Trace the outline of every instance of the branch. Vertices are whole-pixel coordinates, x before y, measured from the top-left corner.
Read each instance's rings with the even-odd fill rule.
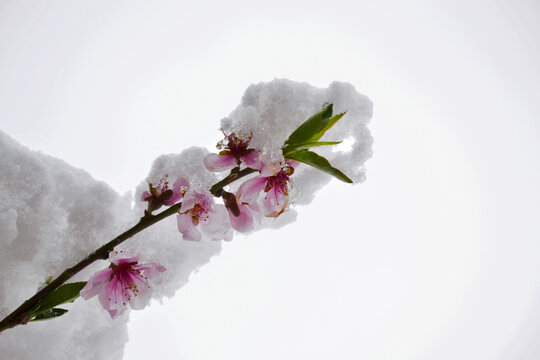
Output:
[[[143,216],[137,224],[101,247],[74,266],[65,270],[55,279],[33,296],[27,300],[20,306],[0,322],[0,332],[18,325],[23,324],[29,321],[27,314],[46,296],[79,272],[97,260],[103,259],[107,259],[109,253],[113,248],[141,231],[162,220],[178,212],[181,207],[181,202],[173,205],[164,211],[154,216]]]
[[[0,322],[0,332],[18,325],[27,323],[30,319],[28,315],[40,302],[44,298],[79,272],[97,260],[104,260],[108,258],[108,254],[115,247],[143,230],[172,215],[178,213],[181,207],[181,202],[178,202],[162,212],[156,215],[152,215],[147,211],[137,224],[123,233],[102,246],[84,259],[72,267],[67,269],[63,272],[55,279],[33,296],[27,300],[15,310]],[[214,196],[219,197],[222,195],[224,187],[237,180],[258,170],[247,168],[241,170],[237,167],[232,170],[228,176],[211,187],[210,191]]]

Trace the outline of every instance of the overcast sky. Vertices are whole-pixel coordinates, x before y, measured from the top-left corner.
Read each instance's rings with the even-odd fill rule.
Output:
[[[193,144],[212,148],[220,138],[219,120],[235,108],[248,84],[285,77],[325,88],[333,80],[348,81],[374,101],[374,114],[370,128],[375,139],[373,158],[367,164],[367,182],[353,187],[334,181],[318,193],[311,206],[299,208],[298,222],[276,231],[266,230],[224,245],[223,251],[170,300],[131,315],[130,338],[124,358],[143,359],[156,355],[185,359],[535,359],[540,358],[540,248],[538,222],[540,211],[540,5],[536,0],[418,1],[253,2],[109,1],[0,1],[0,128],[28,147],[61,158],[109,184],[120,193],[132,190],[148,173],[152,160],[161,153],[176,153]]]

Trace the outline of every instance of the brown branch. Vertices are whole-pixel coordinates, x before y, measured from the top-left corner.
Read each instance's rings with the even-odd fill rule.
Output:
[[[74,266],[65,270],[55,279],[33,296],[27,300],[20,306],[0,322],[0,332],[18,325],[29,321],[28,314],[42,299],[83,269],[97,260],[103,259],[107,259],[109,253],[113,248],[141,231],[158,222],[178,212],[181,206],[181,202],[173,205],[166,210],[154,216],[143,216],[137,224],[101,247]]]
[[[97,260],[104,260],[108,258],[108,254],[116,246],[143,230],[168,217],[178,212],[181,207],[181,201],[171,206],[162,212],[156,215],[151,215],[145,209],[145,215],[141,218],[137,224],[123,233],[102,246],[84,259],[72,267],[67,269],[56,278],[21,305],[0,322],[0,332],[21,324],[25,324],[30,320],[29,315],[32,310],[49,294],[76,274]],[[240,169],[235,167],[228,176],[211,187],[210,192],[217,197],[221,197],[223,188],[233,182],[247,175],[257,171],[250,168]]]

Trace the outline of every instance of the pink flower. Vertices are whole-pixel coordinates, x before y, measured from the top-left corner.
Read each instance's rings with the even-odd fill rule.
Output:
[[[229,218],[232,228],[239,232],[249,232],[253,230],[255,226],[255,221],[260,221],[260,211],[258,205],[256,204],[238,203],[237,195],[223,190],[222,197],[228,212]]]
[[[261,169],[261,176],[250,179],[241,184],[238,190],[238,198],[241,203],[252,204],[256,202],[260,193],[263,189],[266,194],[262,202],[263,214],[267,217],[278,217],[285,209],[288,203],[288,192],[290,181],[290,176],[294,173],[294,169],[299,163],[288,160],[285,165],[281,167],[276,171],[276,166],[272,165],[263,165]],[[262,176],[267,174],[267,176]]]
[[[240,212],[238,216],[234,215],[228,207],[229,220],[231,224],[232,228],[239,232],[249,232],[253,230],[256,222],[260,221],[260,210],[257,204],[247,204],[239,203],[238,206]]]
[[[109,253],[110,267],[97,272],[91,276],[85,287],[81,290],[80,294],[83,298],[88,299],[97,295],[101,304],[109,313],[112,319],[123,313],[129,303],[132,309],[137,310],[144,308],[150,299],[151,289],[148,280],[155,277],[167,269],[158,263],[153,263],[139,264],[139,255],[130,256],[133,252],[118,252],[113,251]],[[129,256],[123,258],[120,256]]]
[[[225,135],[225,139],[219,143],[218,142],[217,149],[222,149],[219,154],[210,154],[205,157],[204,162],[207,169],[211,171],[218,172],[234,168],[243,163],[248,167],[253,168],[258,170],[261,165],[259,158],[259,152],[254,149],[248,148],[251,137],[245,140],[233,133],[229,135]]]
[[[213,197],[209,192],[194,190],[188,190],[185,195],[182,203],[181,212],[177,217],[178,229],[182,234],[184,240],[200,241],[202,237],[202,233],[214,240],[219,240],[223,239],[228,241],[232,239],[232,231],[230,227],[224,205],[215,204]]]
[[[185,192],[188,185],[187,180],[181,177],[174,182],[171,189],[169,188],[168,175],[165,175],[165,177],[161,179],[156,188],[150,182],[149,187],[149,191],[144,191],[141,195],[141,201],[148,201],[148,208],[149,212],[159,209],[162,205],[172,205],[180,200]]]

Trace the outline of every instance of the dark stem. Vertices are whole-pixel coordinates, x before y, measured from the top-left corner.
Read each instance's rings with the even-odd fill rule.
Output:
[[[181,202],[173,205],[166,210],[154,216],[143,216],[137,224],[101,247],[74,266],[65,270],[55,279],[33,296],[27,300],[20,306],[0,322],[0,332],[26,322],[29,320],[27,314],[46,296],[83,269],[97,260],[103,259],[107,259],[109,253],[113,248],[141,231],[171,215],[177,213],[181,206]]]
[[[162,212],[156,215],[152,215],[145,209],[145,215],[141,218],[137,224],[123,233],[102,246],[73,267],[67,269],[63,272],[46,286],[26,301],[0,322],[0,332],[18,325],[23,324],[29,321],[28,314],[49,294],[76,274],[97,260],[104,260],[108,258],[109,253],[113,248],[141,231],[166,218],[178,212],[181,207],[181,201],[171,206]],[[238,179],[239,179],[258,170],[247,168],[240,170],[235,167],[228,176],[211,187],[210,191],[214,196],[218,197],[222,196],[223,188]]]
[[[236,180],[255,172],[259,171],[251,168],[245,168],[240,171],[238,167],[233,169],[232,169],[230,174],[225,178],[214,185],[210,189],[210,193],[217,197],[221,197],[223,188]]]

